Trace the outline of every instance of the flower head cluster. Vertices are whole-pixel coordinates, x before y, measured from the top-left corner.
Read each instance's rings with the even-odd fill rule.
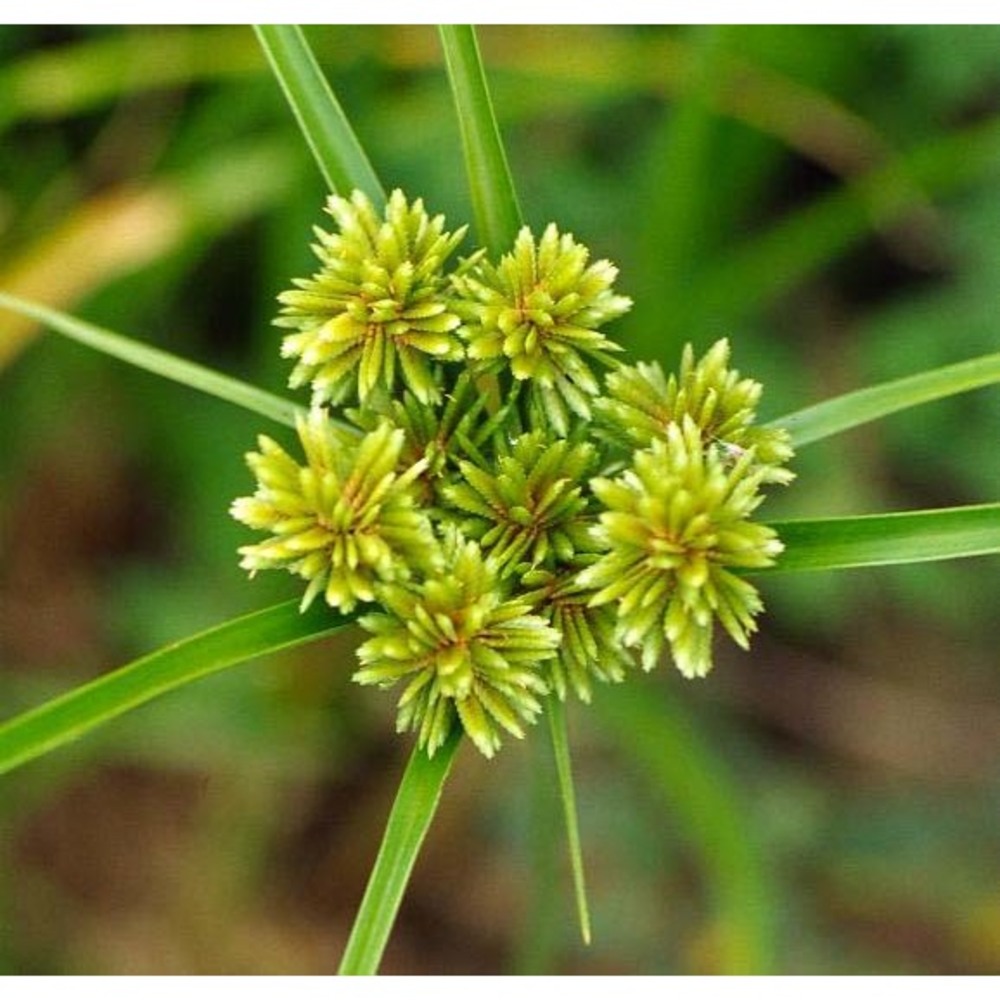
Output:
[[[607,683],[622,682],[633,663],[632,657],[619,636],[617,610],[610,604],[595,605],[592,601],[594,590],[580,583],[578,570],[591,564],[596,556],[581,553],[563,571],[541,568],[530,570],[522,578],[523,585],[531,589],[527,597],[535,607],[548,609],[552,626],[561,634],[561,640],[554,659],[548,665],[550,686],[562,701],[570,690],[583,702],[590,702],[594,681]]]
[[[254,496],[237,499],[230,508],[233,517],[252,528],[270,532],[268,540],[240,548],[242,567],[254,573],[261,569],[284,568],[309,581],[301,604],[305,609],[320,593],[330,606],[349,613],[358,603],[374,601],[376,582],[408,577],[416,569],[434,564],[439,555],[430,520],[416,505],[411,484],[423,467],[419,462],[400,474],[398,464],[405,434],[386,422],[360,439],[337,427],[319,407],[298,422],[298,433],[307,460],[302,466],[269,437],[259,437],[260,450],[246,456],[259,484]]]
[[[655,362],[624,365],[608,375],[606,396],[597,401],[597,408],[604,424],[623,441],[641,448],[649,447],[655,439],[665,439],[668,428],[688,416],[696,423],[706,444],[716,442],[730,456],[735,457],[752,448],[758,464],[765,467],[764,482],[787,483],[794,477],[784,466],[792,454],[787,431],[753,425],[762,390],[760,383],[748,378],[741,378],[739,371],[729,368],[730,346],[727,339],[720,339],[697,361],[690,343],[684,347],[679,373],[665,377],[661,367]]]
[[[292,385],[312,385],[314,408],[299,424],[304,464],[266,437],[247,459],[258,481],[256,493],[233,503],[233,516],[268,537],[240,549],[244,569],[285,569],[306,580],[304,606],[319,596],[345,614],[364,606],[358,622],[370,635],[358,649],[357,682],[382,687],[402,684],[396,723],[432,755],[459,725],[486,756],[494,755],[505,733],[520,737],[550,697],[589,700],[595,683],[623,681],[637,658],[649,670],[666,650],[684,676],[703,676],[711,668],[715,624],[745,648],[762,607],[758,593],[742,574],[770,565],[782,550],[774,531],[753,519],[768,484],[788,482],[791,450],[784,431],[755,424],[761,386],[730,368],[729,342],[721,340],[699,359],[686,347],[678,374],[666,376],[658,365],[614,363],[615,343],[601,329],[632,305],[612,288],[618,271],[607,261],[590,262],[587,248],[551,224],[537,240],[526,227],[497,261],[480,251],[448,268],[466,229],[446,233],[444,221],[395,191],[383,213],[358,192],[328,204],[339,231],[318,233],[321,272],[282,295],[285,355],[295,358]],[[315,403],[343,404],[336,416]]]
[[[469,514],[461,526],[469,536],[479,539],[501,570],[516,572],[545,563],[551,557],[565,561],[571,560],[579,545],[587,543],[589,520],[583,516],[589,501],[583,493],[586,474],[596,460],[596,449],[588,443],[573,444],[564,439],[552,441],[540,430],[519,435],[510,445],[502,444],[494,472],[466,460],[459,463],[461,478],[443,487],[443,496],[451,506]]]
[[[314,231],[319,242],[313,247],[322,267],[312,278],[296,280],[297,288],[279,296],[285,308],[275,324],[298,331],[285,337],[281,353],[298,360],[289,383],[294,387],[311,384],[315,402],[341,403],[355,390],[362,403],[378,384],[393,390],[397,361],[408,387],[423,403],[438,399],[439,391],[427,359],[458,360],[464,353],[456,331],[461,323],[446,292],[445,264],[465,235],[465,227],[452,234],[444,231],[444,216],[429,217],[420,199],[410,204],[399,189],[391,195],[382,219],[364,193],[356,190],[350,199],[331,196],[326,209],[338,225],[339,232]]]
[[[520,738],[523,722],[532,722],[542,708],[539,698],[548,692],[540,665],[553,656],[561,636],[522,599],[505,597],[491,565],[484,560],[479,546],[452,531],[445,543],[446,556],[443,567],[414,588],[388,585],[380,589],[380,602],[385,610],[363,617],[362,624],[373,636],[357,650],[362,667],[354,676],[359,683],[390,686],[402,679],[409,678],[399,702],[398,730],[417,730],[419,744],[433,754],[447,737],[457,716],[466,732],[483,754],[490,758],[500,746],[498,727]]]
[[[596,591],[589,601],[593,605],[616,604],[622,641],[627,646],[640,648],[645,669],[655,665],[666,639],[678,669],[687,677],[703,676],[710,670],[713,623],[717,618],[733,639],[745,649],[762,605],[755,588],[733,571],[758,569],[771,565],[783,547],[772,529],[748,519],[764,498],[759,491],[764,471],[753,468],[753,453],[748,451],[730,466],[717,446],[704,447],[698,425],[686,414],[680,423],[669,424],[665,439],[655,439],[649,449],[637,453],[631,466],[615,479],[598,478],[591,485],[605,508],[595,532],[607,554],[580,574],[577,582]]]
[[[632,300],[611,291],[618,272],[609,261],[604,260],[588,265],[589,251],[569,234],[563,234],[551,223],[537,242],[527,226],[520,231],[513,249],[495,265],[485,260],[454,282],[463,299],[460,308],[467,321],[463,330],[470,359],[496,363],[494,369],[507,365],[515,380],[529,380],[541,421],[563,436],[569,431],[569,411],[583,419],[590,420],[590,400],[599,394],[600,386],[586,359],[607,363],[611,353],[622,348],[599,331],[599,327],[629,311]]]

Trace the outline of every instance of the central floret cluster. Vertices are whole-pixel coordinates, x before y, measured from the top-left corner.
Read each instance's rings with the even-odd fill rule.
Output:
[[[371,635],[358,649],[357,682],[385,687],[404,681],[397,723],[432,755],[458,724],[487,757],[499,749],[502,731],[520,737],[550,697],[590,699],[593,682],[621,681],[637,657],[650,670],[666,651],[685,677],[704,676],[711,668],[715,622],[745,649],[763,603],[743,574],[772,564],[782,547],[773,530],[752,520],[767,484],[790,482],[788,435],[754,423],[762,387],[731,368],[729,343],[721,339],[699,359],[688,345],[676,375],[665,376],[658,363],[623,364],[602,326],[626,313],[632,301],[612,291],[617,269],[550,224],[539,239],[523,227],[509,253],[491,261],[482,250],[452,263],[467,227],[448,233],[444,221],[395,190],[381,213],[361,192],[328,201],[337,232],[316,231],[320,271],[281,296],[284,355],[295,359],[290,385],[312,387],[312,409],[298,424],[302,461],[266,437],[247,459],[259,485],[254,495],[233,502],[232,516],[269,537],[241,549],[245,569],[283,568],[307,580],[303,605],[320,598],[343,613],[365,605],[359,622]]]

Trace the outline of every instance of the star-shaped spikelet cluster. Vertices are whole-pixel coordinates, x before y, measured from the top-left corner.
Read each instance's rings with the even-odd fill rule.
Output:
[[[688,345],[676,373],[666,375],[658,363],[622,363],[605,326],[626,313],[632,303],[613,289],[618,270],[552,224],[538,238],[525,226],[508,252],[492,260],[482,249],[456,258],[467,227],[449,233],[444,220],[397,191],[380,208],[359,192],[328,202],[337,231],[316,231],[320,271],[282,295],[283,353],[294,361],[290,384],[312,389],[312,410],[298,422],[300,459],[266,436],[248,457],[257,491],[233,503],[232,516],[267,537],[240,549],[245,570],[283,569],[305,580],[303,606],[319,599],[343,613],[355,613],[369,636],[358,648],[358,683],[399,689],[397,724],[432,755],[458,725],[485,756],[493,756],[505,735],[519,738],[552,698],[589,701],[595,684],[624,681],[636,662],[648,670],[667,654],[685,677],[702,677],[711,669],[716,626],[746,649],[763,604],[745,574],[771,565],[783,549],[773,529],[754,520],[767,486],[790,482],[788,435],[756,421],[762,386],[731,368],[729,342],[721,339],[699,358]]]

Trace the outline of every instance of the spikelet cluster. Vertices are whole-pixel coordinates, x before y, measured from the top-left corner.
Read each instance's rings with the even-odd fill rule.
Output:
[[[621,347],[599,331],[600,327],[631,309],[631,299],[611,291],[619,271],[607,259],[588,265],[589,251],[569,234],[563,234],[551,223],[538,241],[526,226],[519,232],[513,250],[495,265],[486,259],[454,282],[461,295],[460,309],[467,322],[463,329],[470,359],[486,362],[485,368],[508,368],[515,379],[527,381],[536,421],[562,436],[569,432],[570,413],[589,421],[592,401],[600,392],[600,384],[588,361],[606,362]]]
[[[233,502],[232,516],[267,537],[240,549],[245,570],[284,569],[305,580],[303,606],[319,598],[343,613],[356,611],[368,637],[358,648],[357,683],[399,689],[397,727],[432,755],[458,726],[488,758],[507,736],[521,737],[551,698],[590,700],[595,683],[621,682],[637,664],[648,670],[667,655],[685,677],[703,677],[711,668],[715,626],[746,649],[763,603],[745,573],[773,564],[782,547],[773,530],[753,519],[769,485],[791,481],[786,432],[755,422],[762,387],[730,367],[730,343],[720,340],[699,358],[687,346],[675,375],[652,363],[621,364],[614,355],[622,349],[601,328],[626,313],[632,301],[613,290],[618,269],[551,224],[538,239],[524,227],[509,252],[492,261],[483,250],[455,259],[467,227],[448,232],[444,219],[396,191],[381,211],[359,192],[328,202],[336,232],[317,231],[320,272],[282,295],[283,354],[293,360],[291,385],[311,388],[313,408],[297,424],[303,461],[265,437],[248,457],[257,492]]]
[[[696,359],[690,343],[684,347],[679,372],[666,377],[657,362],[621,366],[607,376],[607,393],[595,403],[603,425],[623,442],[639,448],[648,448],[656,439],[665,440],[668,429],[688,416],[695,422],[706,445],[716,442],[729,456],[736,457],[753,448],[757,463],[767,468],[762,481],[787,484],[794,476],[784,465],[793,456],[787,432],[781,429],[753,426],[763,387],[729,367],[731,349],[727,338],[715,343],[700,359]]]
[[[687,677],[704,677],[711,668],[713,626],[716,618],[738,645],[746,649],[762,604],[755,588],[733,571],[758,569],[771,565],[783,547],[772,529],[749,519],[764,498],[760,492],[764,468],[755,465],[753,452],[748,450],[730,466],[719,448],[703,445],[699,426],[685,413],[681,422],[669,424],[664,438],[655,438],[649,449],[637,452],[630,467],[615,479],[597,478],[590,484],[604,508],[595,531],[606,554],[578,576],[579,584],[595,589],[591,605],[616,604],[623,644],[641,649],[644,668],[655,666],[666,640],[677,668]]]
[[[542,709],[540,698],[549,691],[541,669],[553,657],[561,635],[523,599],[506,597],[478,544],[452,531],[444,544],[446,558],[441,569],[415,587],[385,586],[379,594],[383,610],[364,617],[360,622],[373,636],[357,650],[362,667],[353,677],[357,682],[387,687],[407,678],[408,682],[399,700],[398,730],[416,730],[420,744],[431,754],[444,742],[457,718],[478,749],[490,758],[500,746],[499,729],[521,738],[524,724],[532,722]]]
[[[421,461],[400,472],[399,458],[405,441],[404,433],[387,422],[360,438],[340,430],[319,407],[298,421],[298,434],[306,459],[302,465],[267,436],[259,437],[259,451],[248,454],[247,461],[259,484],[255,495],[238,499],[231,506],[232,517],[252,528],[269,532],[270,539],[240,548],[241,566],[253,574],[262,569],[283,568],[309,581],[301,603],[304,610],[320,594],[331,607],[349,613],[360,602],[374,601],[376,584],[410,576],[415,570],[434,565],[439,556],[430,520],[415,502],[412,483],[424,466]]]
[[[354,393],[363,402],[377,385],[393,391],[398,367],[409,389],[424,403],[439,399],[440,392],[428,360],[461,360],[463,348],[456,332],[461,322],[447,294],[446,263],[464,237],[466,226],[454,233],[444,231],[444,216],[429,217],[420,198],[410,204],[399,189],[393,192],[381,217],[365,194],[356,190],[349,199],[331,196],[326,207],[339,229],[332,233],[317,228],[314,249],[322,268],[310,278],[295,281],[297,287],[278,296],[284,308],[275,324],[296,330],[283,339],[282,354],[297,361],[290,378],[291,387],[311,386],[315,403],[342,403]]]

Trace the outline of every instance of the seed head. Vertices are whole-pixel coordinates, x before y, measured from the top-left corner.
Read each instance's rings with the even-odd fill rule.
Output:
[[[396,189],[380,219],[366,195],[355,190],[349,199],[331,196],[326,209],[339,226],[336,233],[315,229],[318,242],[313,248],[322,266],[311,278],[295,280],[296,288],[278,296],[284,308],[275,325],[297,330],[283,339],[282,354],[298,360],[289,382],[294,387],[311,384],[315,403],[342,403],[355,388],[362,403],[377,384],[392,390],[398,361],[405,381],[416,397],[426,404],[440,396],[431,361],[453,361],[463,358],[464,350],[456,331],[461,322],[452,305],[443,266],[464,237],[467,226],[454,233],[445,233],[443,216],[430,217],[419,198],[412,204]]]
[[[583,491],[587,474],[596,459],[596,449],[588,443],[571,443],[565,439],[553,441],[540,430],[521,435],[503,449],[492,471],[465,460],[459,463],[461,480],[442,487],[443,498],[452,506],[470,515],[463,523],[463,530],[479,541],[482,548],[504,573],[557,560],[565,563],[572,559],[578,547],[590,547],[589,527],[583,516],[589,502]]]
[[[238,499],[231,506],[231,516],[252,528],[270,532],[270,539],[240,548],[241,566],[253,574],[262,569],[283,568],[309,581],[302,602],[303,610],[321,593],[330,606],[349,613],[358,602],[374,601],[376,582],[407,578],[413,570],[434,564],[439,555],[429,520],[414,504],[412,482],[423,468],[419,462],[400,474],[396,469],[405,435],[386,422],[360,439],[334,426],[322,409],[316,408],[298,422],[298,432],[307,460],[302,466],[266,435],[259,438],[260,451],[248,454],[247,460],[259,484],[255,495]]]
[[[463,301],[460,309],[466,322],[462,332],[468,343],[468,358],[485,362],[487,368],[500,369],[505,357],[515,379],[529,380],[539,417],[563,436],[568,432],[568,410],[585,419],[590,419],[590,399],[601,390],[586,358],[607,363],[611,352],[622,349],[597,330],[600,326],[624,314],[631,306],[631,300],[610,290],[619,272],[606,259],[587,266],[589,251],[569,234],[560,234],[555,224],[549,224],[538,242],[527,227],[521,229],[512,252],[495,265],[484,261],[468,273],[452,280]]]
[[[617,630],[618,618],[614,606],[609,603],[598,606],[589,603],[595,592],[580,585],[577,577],[580,566],[591,564],[596,558],[590,554],[576,557],[572,566],[555,571],[546,569],[530,570],[522,579],[522,585],[530,590],[524,598],[534,605],[538,613],[548,615],[551,624],[562,636],[556,655],[547,665],[549,686],[562,701],[571,689],[582,702],[590,703],[593,682],[614,683],[624,680],[627,670],[634,666],[633,659],[622,643]]]
[[[761,384],[729,368],[730,348],[728,339],[720,339],[697,361],[690,343],[684,347],[679,374],[666,377],[657,362],[622,366],[607,375],[607,395],[597,400],[596,407],[599,416],[615,437],[630,447],[647,448],[657,438],[664,438],[670,425],[679,423],[686,414],[698,427],[705,442],[717,442],[729,457],[735,458],[748,449],[754,449],[757,463],[765,468],[762,482],[788,483],[795,475],[782,467],[793,455],[786,430],[753,426],[762,390]]]
[[[764,474],[749,450],[731,465],[715,444],[704,446],[698,425],[686,414],[681,422],[668,425],[664,438],[655,438],[648,449],[636,453],[631,467],[615,479],[592,479],[592,489],[605,508],[594,534],[607,553],[577,576],[578,584],[596,591],[589,601],[595,607],[614,602],[619,618],[619,635],[626,646],[641,648],[644,668],[654,666],[665,640],[669,643],[675,664],[686,677],[704,676],[710,669],[713,623],[716,618],[739,646],[746,648],[762,604],[755,588],[735,572],[771,565],[782,547],[773,529],[748,520],[762,499],[759,489]]]
[[[363,616],[360,623],[373,635],[357,651],[362,667],[353,677],[360,683],[388,687],[405,678],[409,679],[398,704],[397,730],[418,732],[418,744],[432,756],[449,734],[457,718],[479,750],[490,758],[501,745],[500,729],[522,738],[522,724],[533,722],[541,710],[540,696],[548,693],[541,666],[555,655],[560,635],[522,599],[506,599],[492,565],[483,559],[479,546],[451,530],[445,543],[445,566],[416,585],[384,585],[378,589],[383,612]]]

